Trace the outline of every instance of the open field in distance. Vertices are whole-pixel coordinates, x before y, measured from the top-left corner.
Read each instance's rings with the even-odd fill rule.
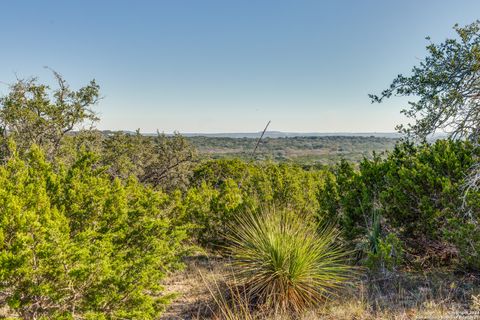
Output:
[[[280,137],[276,138],[268,137],[262,139],[254,156],[255,159],[268,159],[276,161],[292,161],[304,164],[333,164],[343,158],[356,163],[365,157],[370,158],[374,152],[379,153],[393,149],[395,143],[400,140],[398,138],[370,136],[296,136],[294,137]],[[211,158],[227,158],[236,157],[244,159],[252,158],[252,153],[258,140],[257,138],[242,138],[222,137],[200,136],[191,136],[187,138],[198,151],[200,155]]]

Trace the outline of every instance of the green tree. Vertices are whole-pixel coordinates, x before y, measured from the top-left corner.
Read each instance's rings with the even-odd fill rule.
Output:
[[[134,178],[124,182],[117,179],[112,180],[92,154],[85,154],[76,160],[72,167],[56,170],[45,160],[42,152],[36,147],[21,160],[15,153],[0,169],[0,290],[2,299],[23,319],[156,319],[168,300],[168,296],[162,295],[160,281],[168,271],[178,269],[184,248],[182,243],[186,233],[182,226],[174,226],[166,209],[168,198],[165,194],[140,184]]]
[[[102,162],[109,168],[108,172],[114,177],[120,178],[124,179],[132,175],[138,178],[142,183],[149,184],[167,191],[172,191],[176,189],[180,189],[185,190],[189,183],[189,180],[193,172],[193,168],[196,158],[196,151],[188,142],[184,137],[177,133],[171,136],[159,133],[154,137],[142,135],[139,130],[134,134],[130,134],[121,132],[117,132],[107,137],[103,140],[102,152]]]
[[[473,23],[462,27],[455,25],[456,38],[450,38],[439,44],[431,43],[427,46],[427,54],[413,70],[409,76],[399,75],[394,79],[390,86],[379,95],[370,95],[373,102],[380,102],[393,96],[415,97],[409,103],[410,107],[401,112],[413,120],[412,124],[398,127],[407,137],[426,141],[426,137],[439,131],[447,132],[450,138],[470,141],[478,148],[480,140],[480,20]],[[449,227],[450,240],[455,241],[467,259],[478,267],[480,260],[475,252],[478,248],[478,241],[471,236],[480,229],[477,202],[472,198],[477,198],[480,185],[480,158],[477,151],[472,150],[472,158],[464,157],[470,148],[453,144],[435,145],[433,154],[424,154],[425,147],[404,158],[397,156],[398,164],[394,164],[398,172],[391,172],[389,178],[397,182],[389,189],[389,211],[397,211],[399,219],[398,224],[404,225],[409,231],[420,230],[431,238],[433,233],[446,232],[445,223],[447,220],[458,228]],[[451,214],[450,211],[462,211],[464,216]],[[437,170],[444,170],[444,176],[437,176]],[[449,152],[450,148],[457,149],[455,153]],[[464,164],[470,165],[468,169],[464,170]],[[464,198],[460,204],[458,198]],[[410,191],[402,194],[406,189]],[[392,214],[393,222],[396,220]],[[461,175],[467,175],[466,179]]]
[[[196,155],[195,150],[183,136],[176,132],[173,136],[167,136],[162,133],[158,133],[151,141],[152,152],[153,158],[146,164],[143,175],[139,176],[142,182],[151,184],[155,186],[161,186],[166,190],[171,190],[177,188],[185,188],[189,181],[190,175],[192,174],[193,166]]]
[[[10,92],[5,96],[0,98],[0,133],[3,137],[3,152],[5,157],[7,139],[13,139],[16,143],[19,152],[27,151],[34,143],[44,149],[48,158],[53,159],[57,154],[64,136],[73,130],[77,129],[88,122],[92,123],[98,120],[91,107],[96,104],[99,99],[99,87],[93,79],[88,85],[77,90],[73,90],[59,73],[53,71],[58,86],[55,90],[44,84],[40,84],[36,78],[26,79],[20,79],[10,87]]]
[[[103,139],[102,144],[102,155],[101,160],[104,165],[108,167],[108,171],[111,176],[116,178],[125,179],[130,176],[141,177],[144,173],[144,169],[152,156],[151,145],[148,140],[141,135],[138,130],[134,135],[121,132],[116,132]]]
[[[464,27],[454,26],[458,38],[448,39],[439,44],[431,43],[427,46],[427,54],[418,65],[413,68],[410,76],[399,75],[394,79],[389,88],[385,90],[379,95],[370,95],[373,102],[380,102],[384,99],[394,96],[412,96],[418,99],[409,102],[410,107],[402,111],[406,116],[413,119],[414,123],[405,127],[399,126],[400,130],[415,138],[425,139],[429,135],[439,130],[448,131],[453,138],[465,138],[477,142],[480,136],[480,22],[478,21]]]

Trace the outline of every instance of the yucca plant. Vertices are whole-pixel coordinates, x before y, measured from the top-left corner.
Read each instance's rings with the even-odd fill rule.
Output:
[[[236,277],[252,300],[275,313],[292,312],[300,312],[310,307],[317,306],[346,281],[351,274],[352,269],[345,263],[346,253],[337,245],[338,233],[333,227],[327,227],[319,228],[303,216],[287,210],[276,211],[270,210],[262,213],[249,213],[237,218],[231,230],[229,248]]]

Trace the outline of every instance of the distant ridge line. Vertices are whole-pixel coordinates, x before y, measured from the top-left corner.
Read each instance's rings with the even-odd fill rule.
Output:
[[[396,138],[401,138],[401,134],[394,132],[292,132],[270,131],[266,131],[263,138],[279,138],[302,137],[324,137],[335,136],[358,137],[371,137]],[[263,132],[243,132],[221,133],[186,133],[180,132],[180,134],[186,137],[201,137],[224,138],[259,138]],[[142,135],[149,136],[157,135],[155,133],[141,133]],[[103,130],[104,133],[113,133],[113,130]],[[126,133],[134,134],[136,132],[130,131],[122,131]],[[172,135],[172,133],[166,133],[166,135]]]
[[[303,133],[289,132],[267,131],[264,136],[264,138],[278,138],[301,137],[318,137],[339,136],[362,137],[369,137],[373,136],[376,137],[395,138],[399,138],[402,136],[400,134],[392,132],[393,133],[387,133],[369,132],[363,133],[341,132],[329,132],[325,133],[317,132],[309,132]],[[248,133],[182,133],[185,137],[194,136],[216,137],[237,138],[257,138],[261,136],[261,132]]]

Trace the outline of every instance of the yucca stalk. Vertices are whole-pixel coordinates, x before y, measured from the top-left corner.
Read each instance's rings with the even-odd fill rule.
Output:
[[[260,214],[249,213],[237,218],[229,236],[230,244],[229,248],[233,258],[232,262],[237,279],[244,287],[250,297],[274,312],[299,312],[319,304],[345,281],[349,278],[351,268],[344,263],[346,255],[336,243],[339,234],[333,227],[323,227],[319,233],[317,227],[302,216],[286,210],[278,211],[271,210]]]

